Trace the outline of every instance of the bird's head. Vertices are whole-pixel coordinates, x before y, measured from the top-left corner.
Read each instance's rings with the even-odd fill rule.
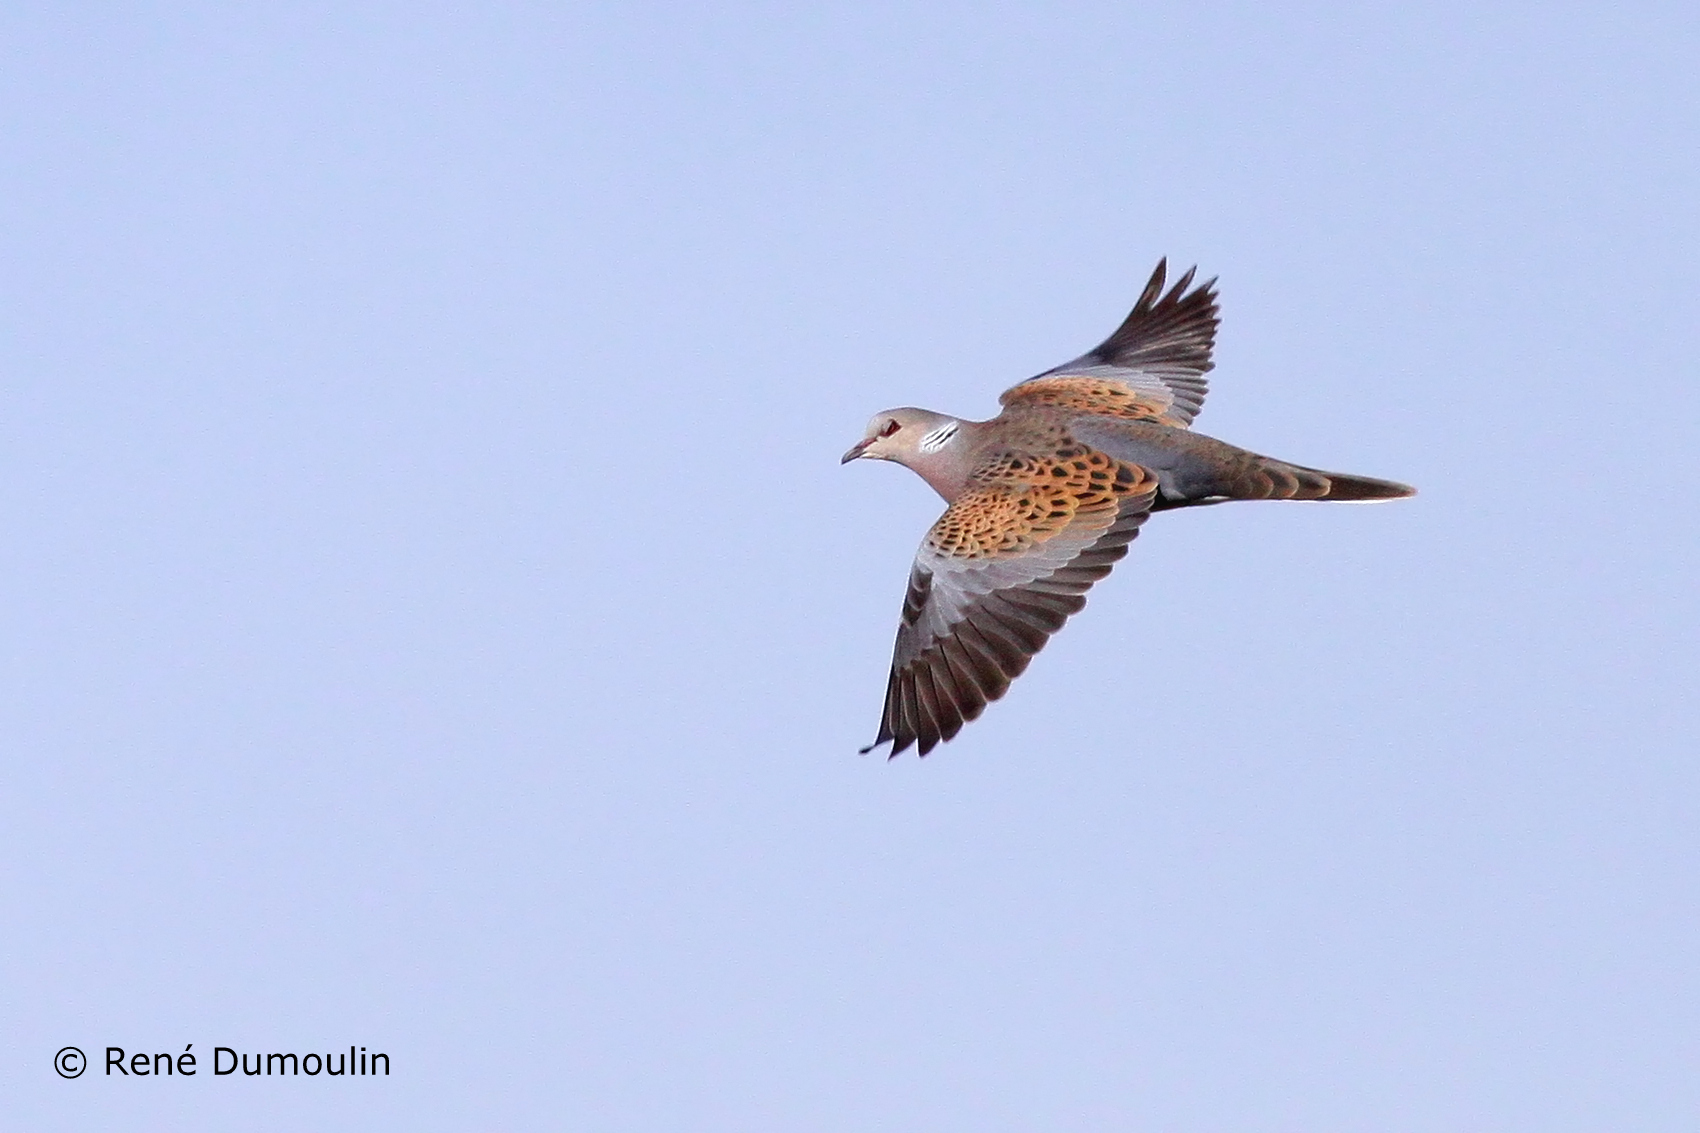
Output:
[[[954,417],[926,410],[906,407],[888,410],[875,415],[869,422],[864,437],[845,453],[841,464],[860,458],[868,458],[894,461],[913,467],[916,459],[941,451],[956,435],[963,423]]]

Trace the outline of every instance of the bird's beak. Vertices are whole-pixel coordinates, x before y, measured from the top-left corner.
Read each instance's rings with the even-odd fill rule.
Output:
[[[875,438],[870,437],[858,442],[845,453],[841,460],[841,464],[848,463],[863,456],[866,450],[873,442]]]

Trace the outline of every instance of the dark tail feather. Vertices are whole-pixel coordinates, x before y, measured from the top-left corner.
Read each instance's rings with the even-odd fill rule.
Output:
[[[1269,484],[1267,494],[1258,493],[1263,498],[1365,502],[1409,497],[1416,494],[1416,489],[1401,483],[1376,478],[1331,472],[1291,465],[1266,458],[1255,479]]]
[[[1404,484],[1383,479],[1338,473],[1323,473],[1328,482],[1328,491],[1318,498],[1334,501],[1361,502],[1385,500],[1409,497],[1416,495],[1416,489]]]

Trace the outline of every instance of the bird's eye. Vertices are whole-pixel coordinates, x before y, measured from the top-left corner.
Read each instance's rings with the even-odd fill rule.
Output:
[[[890,437],[900,429],[900,423],[896,420],[888,420],[880,430],[879,435],[882,438]]]

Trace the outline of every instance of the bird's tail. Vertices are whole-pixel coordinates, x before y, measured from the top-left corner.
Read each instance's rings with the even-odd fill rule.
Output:
[[[1271,458],[1191,431],[1099,420],[1073,424],[1080,439],[1119,459],[1156,471],[1160,493],[1152,510],[1213,504],[1234,500],[1284,499],[1370,502],[1414,496],[1415,488],[1389,480],[1325,471]]]
[[[1325,471],[1292,464],[1260,456],[1247,467],[1238,470],[1230,497],[1236,499],[1274,499],[1372,502],[1414,496],[1416,489],[1401,483],[1370,477]]]

